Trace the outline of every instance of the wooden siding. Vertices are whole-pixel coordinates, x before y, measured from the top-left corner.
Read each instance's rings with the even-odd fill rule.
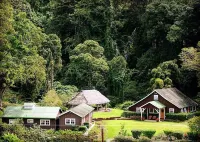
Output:
[[[136,107],[140,107],[145,104],[151,101],[154,101],[154,95],[158,95],[158,101],[166,106],[165,110],[167,114],[168,112],[169,114],[169,108],[174,108],[174,112],[177,113],[178,113],[182,110],[180,109],[173,104],[168,101],[165,99],[160,95],[155,92],[154,92],[146,98],[134,105],[129,108],[130,111],[136,111]]]
[[[65,125],[65,118],[75,118],[76,124],[77,125],[82,125],[83,120],[82,119],[81,117],[71,112],[67,112],[69,113],[64,114],[59,117],[59,129],[63,130],[68,129],[70,129],[74,126],[70,125]]]
[[[47,119],[45,120],[50,120],[50,126],[39,126],[43,129],[56,129],[56,120],[54,119]],[[40,119],[34,119],[34,123],[32,124],[30,124],[27,123],[27,119],[25,117],[23,120],[24,124],[26,127],[30,127],[34,125],[33,124],[34,124],[40,125]],[[15,119],[13,118],[2,118],[2,122],[9,124],[9,119]],[[28,118],[31,119],[33,118]]]

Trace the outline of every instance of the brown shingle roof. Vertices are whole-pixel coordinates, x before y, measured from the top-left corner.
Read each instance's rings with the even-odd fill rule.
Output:
[[[73,105],[78,105],[84,103],[89,104],[87,105],[101,104],[105,104],[110,102],[111,101],[99,92],[100,91],[94,90],[83,90],[77,94],[74,98],[71,98],[73,99],[69,101],[68,104]]]
[[[177,89],[175,88],[165,88],[161,89],[156,89],[154,90],[164,98],[179,108],[183,108],[185,107],[198,105],[197,103],[185,95]]]

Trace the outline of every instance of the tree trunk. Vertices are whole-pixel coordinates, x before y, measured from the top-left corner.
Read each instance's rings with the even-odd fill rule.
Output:
[[[0,110],[2,110],[3,106],[2,105],[3,95],[5,91],[6,87],[1,87],[0,90]]]

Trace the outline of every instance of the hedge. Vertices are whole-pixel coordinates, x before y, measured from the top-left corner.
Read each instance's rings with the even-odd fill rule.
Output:
[[[173,120],[175,120],[184,121],[194,117],[195,116],[200,116],[200,111],[196,111],[198,112],[184,113],[166,113],[166,119]]]
[[[114,139],[115,142],[131,142],[135,141],[132,137],[119,135],[120,136],[116,136]]]
[[[132,117],[135,116],[141,116],[141,113],[137,113],[132,111],[124,111],[121,116],[123,117],[130,118],[132,115]],[[143,112],[143,117],[146,117],[148,115],[144,113]]]

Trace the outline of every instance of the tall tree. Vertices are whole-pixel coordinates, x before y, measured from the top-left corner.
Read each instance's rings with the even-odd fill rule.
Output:
[[[108,65],[105,58],[103,54],[104,50],[98,43],[92,40],[87,40],[82,44],[80,44],[75,47],[72,51],[70,55],[70,64],[69,64],[64,77],[64,82],[69,83],[67,84],[75,85],[80,88],[85,89],[83,88],[87,88],[91,89],[95,87],[101,90],[105,90],[105,86],[106,76],[109,69]]]

